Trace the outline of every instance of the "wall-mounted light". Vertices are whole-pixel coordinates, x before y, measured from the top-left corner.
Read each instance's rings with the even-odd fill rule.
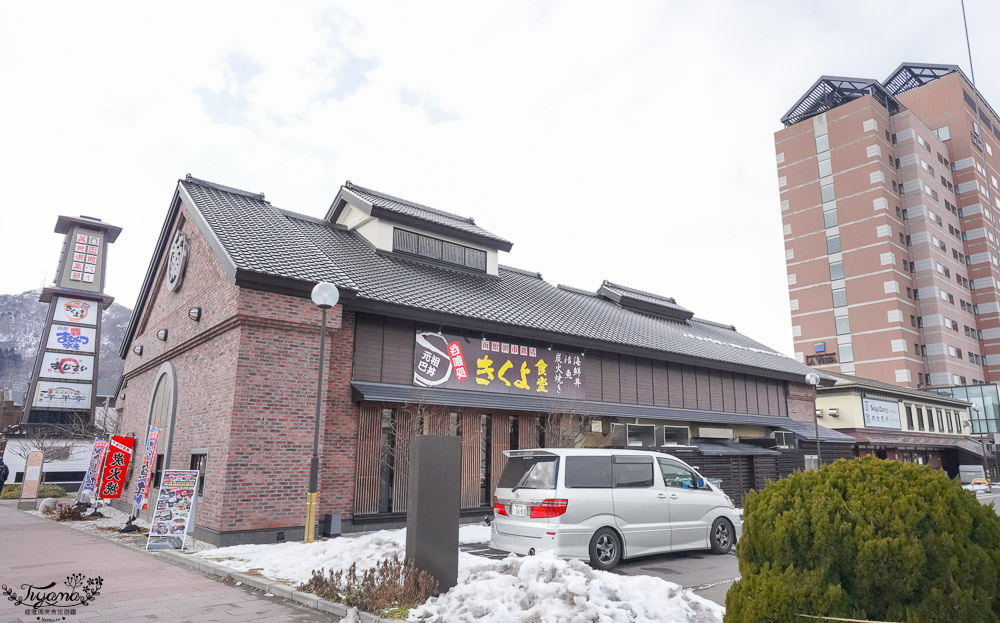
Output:
[[[143,346],[141,345],[134,345],[132,351],[136,356],[141,356],[143,352]]]
[[[188,317],[192,320],[196,322],[200,321],[202,311],[200,307],[193,307],[188,310]]]
[[[168,330],[164,328],[157,331],[156,334],[157,339],[162,340],[160,341],[165,341],[167,340]]]

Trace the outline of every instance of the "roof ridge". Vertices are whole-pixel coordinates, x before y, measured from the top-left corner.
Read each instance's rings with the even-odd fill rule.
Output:
[[[509,271],[528,276],[535,277],[539,279],[543,279],[541,273],[539,272],[501,264],[498,264],[498,267]]]
[[[579,294],[591,297],[597,298],[600,296],[595,292],[589,291],[562,284],[557,284],[555,288],[574,293]]]
[[[256,199],[270,203],[266,200],[264,192],[255,193],[227,186],[195,177],[188,173],[183,181],[231,193],[250,198]]]
[[[629,291],[629,292],[663,300],[675,305],[677,304],[675,298],[640,290],[635,288],[615,283],[605,279],[602,284],[604,286]]]
[[[400,197],[366,187],[354,184],[350,180],[346,180],[345,187],[351,190],[357,189],[369,193],[376,195],[382,198],[405,204],[415,208],[426,210],[439,215],[458,220],[475,225],[474,219],[470,217],[466,217],[438,209]]]
[[[693,321],[698,322],[719,328],[727,329],[732,331],[737,332],[735,325],[718,322],[696,317],[693,317],[689,320]]]

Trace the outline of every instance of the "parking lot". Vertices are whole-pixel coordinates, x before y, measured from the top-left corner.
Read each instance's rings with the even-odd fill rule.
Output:
[[[656,555],[623,561],[613,572],[625,575],[646,575],[658,577],[680,585],[703,597],[721,605],[725,605],[725,596],[730,586],[739,578],[738,561],[735,554],[723,555],[714,555],[706,551],[692,551]],[[508,553],[490,549],[484,544],[468,544],[461,547],[466,552],[494,558],[504,558]],[[991,505],[1000,515],[1000,490],[995,486],[993,492],[977,492],[980,503]]]

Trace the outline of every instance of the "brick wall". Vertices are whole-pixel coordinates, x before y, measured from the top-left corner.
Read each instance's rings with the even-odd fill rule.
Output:
[[[122,431],[144,437],[156,374],[164,362],[170,361],[176,374],[177,396],[170,468],[188,469],[192,451],[208,452],[204,500],[198,506],[197,525],[214,532],[261,530],[303,525],[313,435],[320,312],[308,299],[235,287],[184,205],[179,213],[184,222],[179,228],[189,237],[188,265],[181,288],[169,293],[163,284],[166,256],[159,258],[154,286],[125,361],[124,386],[118,398],[122,410]],[[321,467],[319,514],[338,512],[348,518],[352,506],[356,439],[356,410],[351,403],[350,382],[355,317],[338,306],[327,312],[327,362],[320,447]],[[187,316],[190,307],[201,307],[201,322],[194,322]],[[165,327],[168,331],[167,341],[156,340],[155,333]],[[130,476],[126,491],[134,491],[137,467]],[[143,345],[143,356],[134,355],[131,346]]]
[[[787,397],[789,416],[792,419],[807,422],[812,422],[815,418],[815,405],[816,391],[814,387],[804,384],[789,382],[787,384]]]

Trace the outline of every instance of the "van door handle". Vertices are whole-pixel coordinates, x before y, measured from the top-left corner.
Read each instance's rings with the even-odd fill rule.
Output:
[[[670,496],[671,499],[678,499],[678,497],[679,497],[677,493],[671,493]]]
[[[667,495],[663,493],[659,493],[657,497],[660,499],[666,499]]]

